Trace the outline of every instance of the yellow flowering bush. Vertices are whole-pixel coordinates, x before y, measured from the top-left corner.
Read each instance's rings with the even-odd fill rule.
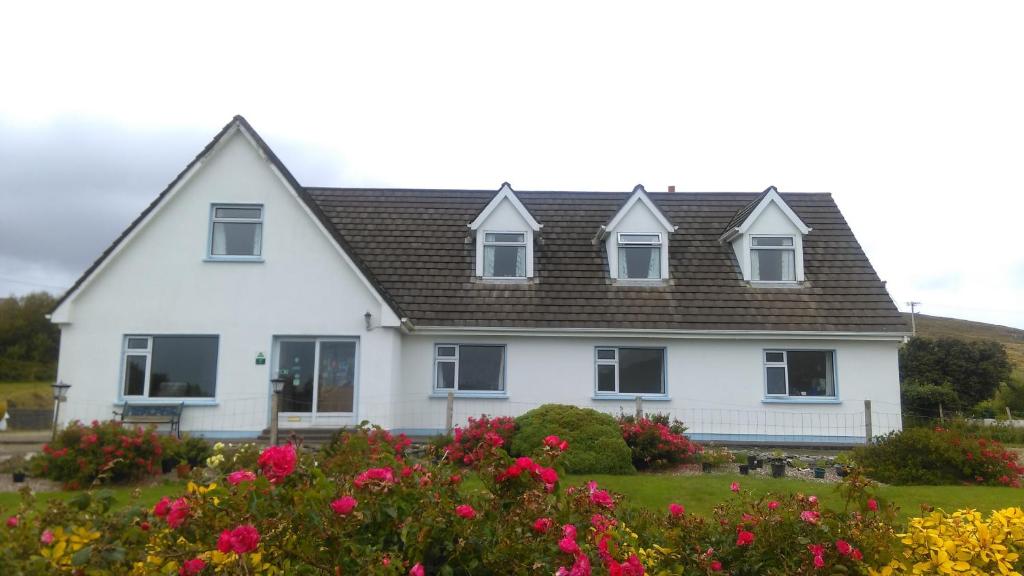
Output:
[[[923,517],[910,519],[908,533],[899,535],[903,546],[902,556],[877,570],[870,570],[871,576],[922,575],[987,575],[1020,576],[1020,553],[1024,548],[1024,510],[1015,507],[996,511],[987,517],[972,509],[957,511],[949,514],[938,509]]]

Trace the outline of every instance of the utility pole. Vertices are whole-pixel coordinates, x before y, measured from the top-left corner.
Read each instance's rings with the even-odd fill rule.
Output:
[[[906,302],[906,304],[911,308],[912,322],[912,335],[916,337],[916,307],[921,306],[921,302],[914,301]]]

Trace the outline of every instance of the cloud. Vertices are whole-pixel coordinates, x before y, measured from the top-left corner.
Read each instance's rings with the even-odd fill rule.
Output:
[[[924,291],[954,291],[960,288],[963,283],[963,273],[950,272],[945,274],[926,277],[915,282],[915,288]]]

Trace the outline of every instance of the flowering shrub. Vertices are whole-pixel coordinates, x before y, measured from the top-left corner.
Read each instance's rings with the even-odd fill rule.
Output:
[[[924,575],[956,574],[971,575],[1004,574],[1020,575],[1021,555],[1024,550],[1024,511],[1020,508],[1008,508],[994,512],[987,518],[975,510],[960,510],[950,514],[940,511],[935,511],[924,517],[910,519],[908,533],[900,535],[903,552],[878,570],[869,570],[872,576],[886,576],[907,574]]]
[[[75,489],[87,486],[97,480],[107,480],[115,482],[135,480],[161,473],[161,462],[168,439],[162,440],[153,428],[125,427],[118,421],[93,422],[88,427],[75,420],[59,433],[52,443],[44,445],[42,454],[32,460],[33,474],[62,482],[69,488]]]
[[[453,439],[446,447],[447,457],[451,462],[463,464],[469,466],[480,463],[488,457],[493,450],[505,446],[509,441],[515,430],[515,420],[510,417],[497,417],[491,418],[486,415],[482,415],[479,419],[472,417],[468,417],[468,424],[465,428],[455,427]]]
[[[1020,487],[1024,467],[1018,461],[1018,454],[1006,449],[997,441],[963,435],[958,432],[944,429],[914,428],[891,433],[868,446],[856,449],[854,457],[857,463],[865,468],[868,474],[874,479],[891,484],[952,484],[969,483]]]
[[[699,445],[690,441],[683,435],[672,432],[669,425],[646,418],[620,417],[619,424],[623,438],[631,451],[633,464],[637,470],[664,468],[694,462],[701,449]]]

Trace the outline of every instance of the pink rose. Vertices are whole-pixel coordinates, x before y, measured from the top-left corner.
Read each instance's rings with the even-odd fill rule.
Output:
[[[868,499],[867,504],[867,508],[872,511],[877,511],[878,509],[878,502],[874,499]]]
[[[777,509],[780,505],[778,501],[773,501],[768,502],[768,506],[769,510],[773,510]]]
[[[45,530],[41,535],[40,542],[45,545],[49,545],[53,542],[54,534],[49,530]]]
[[[835,543],[836,549],[839,554],[845,556],[851,554],[853,549],[849,543],[844,540],[839,539]]]
[[[247,470],[239,470],[228,474],[227,479],[228,483],[234,486],[244,482],[256,481],[256,474]]]
[[[679,517],[685,513],[685,509],[682,505],[675,503],[671,503],[668,508],[671,516],[674,517]]]
[[[738,546],[747,546],[753,543],[755,539],[755,535],[751,532],[746,530],[740,529],[738,533],[736,544]]]
[[[372,482],[387,486],[396,482],[392,468],[371,468],[361,473],[353,480],[353,484],[358,488],[362,488]]]
[[[539,467],[537,472],[541,480],[545,485],[553,487],[558,482],[559,478],[557,472],[553,468]]]
[[[568,447],[567,441],[561,439],[556,435],[550,435],[545,437],[543,441],[544,445],[550,448],[556,449],[560,451],[565,451]]]
[[[820,513],[816,511],[810,510],[805,511],[801,512],[800,517],[802,520],[810,524],[817,524],[820,517]]]
[[[226,530],[221,533],[218,540],[217,545],[218,550],[224,553],[233,552],[240,554],[251,552],[257,549],[260,541],[260,536],[256,528],[250,524],[241,525],[230,531]]]
[[[166,519],[169,527],[174,528],[180,527],[188,517],[190,513],[190,506],[187,500],[183,497],[182,497],[175,500],[170,506],[170,510],[167,514]]]
[[[710,563],[710,570],[714,572],[718,572],[722,570],[722,565],[720,561],[715,560]]]
[[[258,463],[263,473],[272,484],[281,484],[295,469],[297,458],[294,446],[288,444],[283,446],[272,446],[265,449],[260,455],[258,459]]]
[[[558,543],[559,549],[563,552],[567,554],[574,554],[580,550],[578,545],[575,540],[568,537],[563,537],[565,538],[560,539]]]
[[[343,516],[347,515],[357,506],[357,500],[351,496],[346,495],[331,502],[330,507],[337,514]]]
[[[463,518],[468,519],[472,519],[476,517],[477,513],[470,505],[464,504],[457,506],[455,510],[457,515]]]
[[[198,576],[206,566],[206,562],[199,558],[193,558],[193,559],[185,561],[179,571],[179,576]]]
[[[861,561],[863,559],[863,555],[860,550],[856,548],[852,550],[851,555],[852,558],[857,561]]]
[[[730,486],[730,490],[735,493],[738,493],[740,490],[740,484],[737,482],[732,482]]]
[[[614,501],[607,491],[598,489],[596,482],[591,481],[586,484],[589,491],[590,501],[595,504],[606,508],[611,509],[614,507]]]
[[[425,570],[421,563],[417,563],[411,568],[409,572],[409,576],[425,576]]]
[[[231,530],[223,530],[219,536],[217,543],[217,549],[221,552],[225,554],[231,552],[232,547]]]
[[[20,522],[18,516],[10,516],[6,522],[7,527],[14,528],[18,526]]]
[[[532,528],[535,532],[542,533],[546,533],[552,526],[552,520],[546,517],[542,517],[537,519],[533,524]]]
[[[166,516],[170,510],[170,505],[171,503],[169,498],[165,496],[155,505],[152,511],[153,514],[158,517],[162,517]]]
[[[818,502],[818,498],[817,497],[812,495],[808,497],[808,501],[812,506],[816,506]]]

